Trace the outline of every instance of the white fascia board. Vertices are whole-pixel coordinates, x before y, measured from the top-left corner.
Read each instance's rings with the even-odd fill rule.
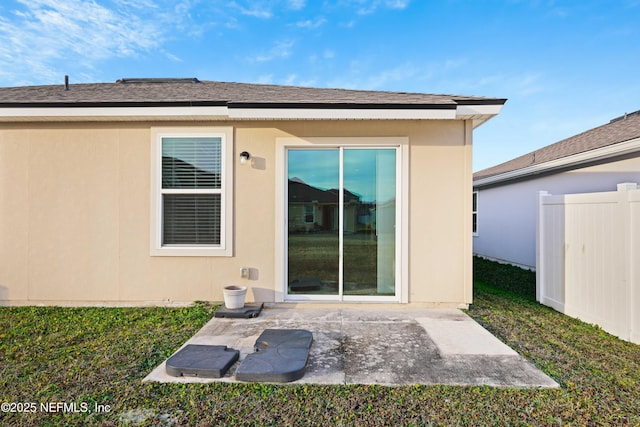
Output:
[[[291,120],[301,120],[305,119],[314,120],[343,120],[347,119],[360,120],[399,120],[456,119],[456,110],[452,109],[328,109],[304,108],[229,108],[229,119],[258,119]]]
[[[458,105],[457,110],[456,119],[468,120],[472,120],[474,129],[483,124],[490,119],[498,115],[501,111],[503,105]]]
[[[0,108],[0,121],[19,120],[45,120],[96,119],[100,120],[154,118],[158,119],[167,118],[212,119],[299,120],[306,119],[315,120],[450,120],[481,119],[480,124],[499,113],[502,106],[490,105],[463,105],[453,109],[363,109],[283,108],[229,108],[225,106],[131,107],[68,107]]]
[[[19,119],[48,120],[82,118],[92,118],[96,119],[107,118],[159,118],[166,117],[177,118],[181,117],[192,118],[200,118],[222,117],[226,118],[228,114],[228,108],[225,106],[196,106],[192,107],[49,107],[27,108],[0,108],[0,121],[5,121],[8,119]]]
[[[456,111],[456,118],[463,118],[479,116],[494,116],[499,114],[503,108],[502,104],[482,104],[478,105],[458,105]]]
[[[479,187],[528,176],[534,176],[543,172],[554,170],[569,166],[600,160],[632,153],[640,151],[640,138],[636,138],[625,142],[618,143],[565,157],[538,164],[512,171],[475,180],[473,182],[474,187]]]

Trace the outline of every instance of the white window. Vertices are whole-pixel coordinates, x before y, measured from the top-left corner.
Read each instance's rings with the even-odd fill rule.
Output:
[[[473,197],[472,202],[472,230],[474,235],[478,235],[477,226],[477,217],[478,197],[478,193],[479,192],[475,191],[472,196]]]
[[[314,205],[312,205],[306,204],[308,205],[304,205],[304,222],[307,223],[314,223],[315,221],[315,217],[314,213],[315,213]]]
[[[232,128],[153,128],[152,133],[152,187],[151,254],[158,256],[231,256],[233,252],[232,243]]]

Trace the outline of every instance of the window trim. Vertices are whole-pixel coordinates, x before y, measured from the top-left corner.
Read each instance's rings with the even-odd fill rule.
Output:
[[[150,241],[150,256],[233,256],[233,127],[151,127],[151,170]],[[162,241],[163,210],[162,197],[162,138],[173,138],[205,137],[221,138],[222,182],[220,191],[221,197],[221,212],[220,245],[193,246],[189,245],[181,246],[177,245],[163,246]],[[173,193],[170,189],[167,193]]]
[[[313,204],[304,204],[303,207],[303,222],[306,224],[313,224],[317,221],[315,221],[316,217],[315,212],[315,205]],[[311,216],[311,221],[307,221],[306,219],[308,215]],[[307,212],[308,210],[312,211],[308,214]]]
[[[478,236],[478,202],[479,196],[478,191],[473,191],[472,194],[472,225],[471,223],[472,231],[472,235],[474,236]]]

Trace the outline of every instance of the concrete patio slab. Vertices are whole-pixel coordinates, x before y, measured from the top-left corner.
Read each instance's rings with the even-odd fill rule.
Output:
[[[393,386],[419,384],[481,385],[517,387],[556,388],[558,384],[532,364],[496,338],[467,315],[458,309],[430,309],[407,306],[400,308],[384,308],[379,305],[363,305],[359,307],[343,307],[335,305],[316,306],[274,304],[265,306],[259,317],[248,319],[213,318],[185,344],[225,345],[240,351],[240,360],[221,378],[173,377],[167,374],[164,362],[151,372],[143,381],[188,383],[225,382],[236,382],[235,371],[244,358],[254,350],[255,341],[265,329],[274,328],[306,329],[312,332],[313,340],[305,375],[291,384],[377,384]]]

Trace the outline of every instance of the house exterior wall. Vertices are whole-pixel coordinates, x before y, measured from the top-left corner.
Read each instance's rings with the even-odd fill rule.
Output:
[[[632,158],[598,165],[500,186],[478,190],[477,234],[473,238],[473,253],[477,255],[535,270],[536,260],[536,225],[537,199],[539,191],[546,191],[552,194],[563,194],[614,191],[618,183],[629,182],[640,182],[640,156]]]
[[[276,283],[274,246],[275,218],[275,139],[285,137],[408,136],[410,145],[409,172],[408,277],[410,302],[457,306],[471,303],[471,235],[469,213],[471,209],[471,126],[467,121],[373,121],[203,122],[202,126],[234,126],[234,254],[230,257],[150,256],[151,128],[172,126],[165,122],[0,124],[0,304],[111,305],[171,304],[200,300],[223,301],[222,288],[230,283],[249,286],[248,301],[273,301],[280,286]],[[251,165],[240,165],[236,155],[247,150],[252,156]],[[240,279],[240,267],[252,268],[251,280]],[[175,126],[198,126],[193,123],[175,122]]]

